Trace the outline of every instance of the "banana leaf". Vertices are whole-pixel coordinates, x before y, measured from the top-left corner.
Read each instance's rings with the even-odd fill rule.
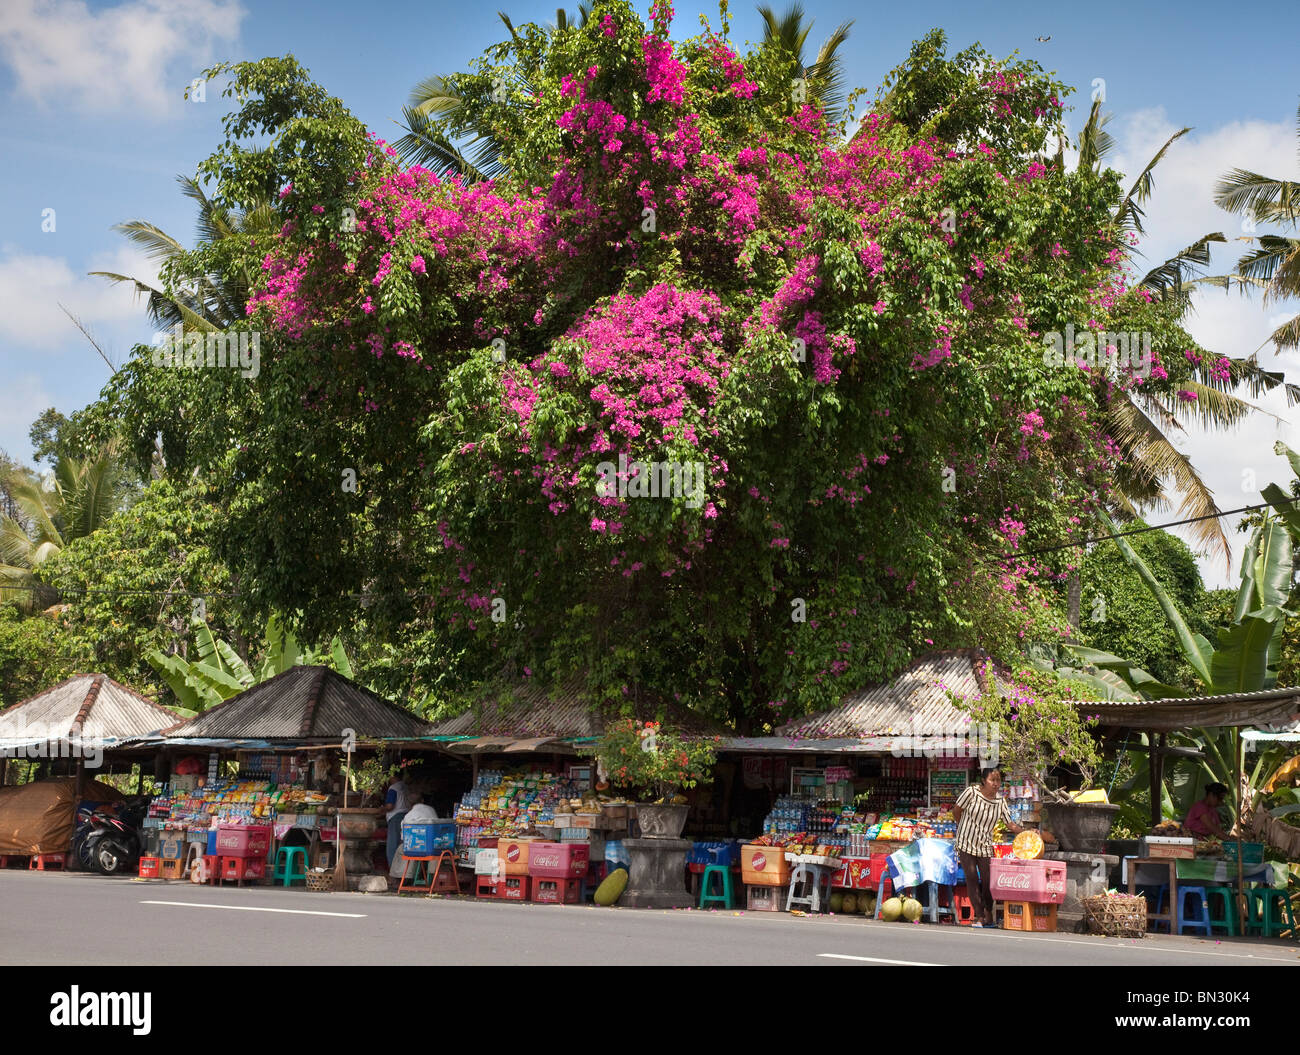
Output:
[[[177,657],[165,655],[159,649],[153,649],[146,653],[145,658],[169,686],[184,709],[197,713],[220,701],[221,697],[210,687],[194,676],[191,664],[181,660]]]
[[[1208,687],[1212,681],[1210,666],[1213,649],[1209,641],[1200,634],[1194,634],[1188,626],[1172,600],[1146,564],[1137,554],[1125,538],[1117,536],[1114,540],[1121,553],[1142,579],[1161,607],[1189,663],[1204,685]],[[1104,511],[1099,511],[1099,516],[1112,534],[1117,534],[1114,523]]]
[[[1219,648],[1213,653],[1211,668],[1212,676],[1206,688],[1210,695],[1252,692],[1276,687],[1281,637],[1285,618],[1292,613],[1278,606],[1269,606],[1252,613],[1233,625],[1218,630]]]

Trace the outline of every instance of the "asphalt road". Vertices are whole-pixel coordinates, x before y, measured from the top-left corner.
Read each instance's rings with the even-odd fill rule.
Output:
[[[846,916],[795,917],[782,913],[723,911],[660,911],[541,905],[416,896],[309,893],[300,889],[208,887],[71,873],[35,873],[0,870],[0,963],[15,965],[136,965],[196,963],[215,965],[387,965],[396,963],[446,965],[854,965],[1191,966],[1220,967],[1300,965],[1300,946],[1294,942],[1158,936],[1137,940],[1111,940],[1064,934],[1022,934],[946,926],[888,924]]]

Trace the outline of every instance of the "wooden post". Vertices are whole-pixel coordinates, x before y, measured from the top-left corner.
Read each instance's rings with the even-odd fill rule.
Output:
[[[1236,788],[1234,798],[1237,834],[1237,876],[1236,893],[1237,911],[1241,934],[1246,935],[1246,898],[1244,892],[1242,840],[1242,771],[1243,767],[1241,726],[1235,728],[1235,747],[1234,751]]]
[[[1149,762],[1150,805],[1151,827],[1156,827],[1162,821],[1161,808],[1161,787],[1163,756],[1161,750],[1164,745],[1164,734],[1157,737],[1154,731],[1148,732]]]

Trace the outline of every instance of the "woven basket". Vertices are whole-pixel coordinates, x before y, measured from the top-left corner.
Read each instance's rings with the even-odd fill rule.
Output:
[[[315,892],[332,892],[334,884],[334,872],[321,873],[309,871],[306,875],[306,889]]]
[[[1096,895],[1081,900],[1085,918],[1090,933],[1111,937],[1144,937],[1147,929],[1147,903],[1144,897],[1133,895]]]

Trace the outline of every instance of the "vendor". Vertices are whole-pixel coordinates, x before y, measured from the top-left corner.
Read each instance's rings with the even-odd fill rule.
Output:
[[[1000,769],[994,768],[984,772],[980,784],[967,786],[953,807],[954,820],[957,826],[954,847],[966,879],[966,885],[975,918],[974,927],[992,927],[994,923],[990,881],[990,859],[994,856],[993,833],[999,821],[1014,833],[1023,830],[1012,819],[1007,802],[998,796],[1004,776]]]
[[[341,794],[343,781],[339,760],[337,755],[322,752],[317,758],[314,767],[315,780],[312,785],[312,790],[326,794]]]
[[[1223,828],[1218,810],[1225,800],[1228,789],[1224,784],[1215,782],[1207,785],[1204,797],[1192,806],[1183,823],[1184,828],[1195,837],[1202,839],[1213,837],[1224,839],[1227,835]]]
[[[387,823],[387,858],[390,868],[401,845],[401,823],[412,803],[405,783],[402,778],[400,770],[395,770],[390,778],[390,782],[382,809]]]

